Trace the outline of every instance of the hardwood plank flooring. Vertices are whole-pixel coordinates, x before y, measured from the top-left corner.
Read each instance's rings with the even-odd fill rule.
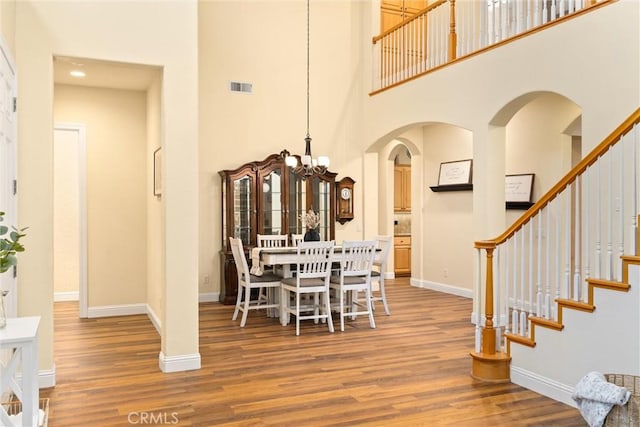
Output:
[[[153,425],[211,426],[586,426],[577,410],[512,384],[491,384],[475,381],[470,375],[471,360],[468,354],[473,348],[474,327],[470,324],[471,300],[433,291],[411,287],[406,278],[386,282],[391,315],[386,317],[380,305],[376,311],[376,329],[370,329],[366,315],[347,323],[344,334],[339,331],[339,320],[334,315],[335,333],[331,335],[325,325],[302,321],[300,337],[295,337],[295,324],[285,327],[260,312],[251,312],[245,328],[230,320],[234,307],[209,302],[200,305],[200,347],[202,370],[164,374],[158,368],[160,338],[146,315],[79,320],[77,303],[55,303],[55,357],[57,386],[41,391],[41,396],[50,398],[49,427]]]

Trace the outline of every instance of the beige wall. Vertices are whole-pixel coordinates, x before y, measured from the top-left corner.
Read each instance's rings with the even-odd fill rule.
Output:
[[[221,246],[221,194],[219,170],[234,168],[248,161],[264,159],[268,155],[286,149],[293,153],[303,152],[306,129],[306,2],[300,1],[207,1],[199,3],[200,97],[200,292],[219,292],[219,253]],[[361,236],[364,222],[363,199],[365,184],[362,179],[363,162],[358,132],[354,126],[352,114],[358,88],[363,84],[358,73],[359,37],[352,34],[360,28],[354,25],[356,2],[342,1],[312,1],[310,31],[310,128],[313,155],[329,154],[331,158],[330,170],[338,173],[337,180],[348,175],[356,181],[354,198],[356,219],[344,225],[336,224],[336,240]],[[228,85],[231,80],[253,83],[253,94],[229,92]],[[205,275],[212,279],[210,285],[203,284]]]
[[[42,316],[40,331],[40,367],[44,370],[53,368],[52,271],[52,154],[53,83],[52,58],[54,54],[121,62],[152,65],[162,67],[160,138],[164,154],[164,190],[161,209],[166,220],[163,224],[166,243],[163,249],[165,259],[172,260],[159,267],[164,269],[162,324],[161,367],[168,370],[176,366],[192,368],[200,364],[198,351],[197,226],[197,133],[197,2],[187,0],[179,2],[122,2],[100,1],[55,2],[21,1],[16,4],[16,44],[20,99],[18,112],[20,200],[19,207],[20,222],[30,226],[29,249],[20,260],[24,268],[21,283],[19,311],[21,315],[37,314]],[[140,294],[117,297],[102,294],[98,298],[116,300],[121,298],[138,300],[145,290],[144,283]]]
[[[56,85],[54,97],[54,122],[73,122],[85,124],[87,133],[87,222],[88,242],[87,255],[88,267],[87,292],[89,308],[103,306],[139,303],[146,303],[147,233],[146,225],[147,163],[151,157],[147,157],[146,140],[146,92],[61,85]]]

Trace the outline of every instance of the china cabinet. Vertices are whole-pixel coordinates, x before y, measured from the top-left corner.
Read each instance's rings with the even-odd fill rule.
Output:
[[[299,216],[311,208],[320,215],[321,222],[319,230],[322,241],[335,239],[335,213],[336,209],[335,182],[336,173],[328,172],[307,176],[295,174],[286,166],[284,160],[289,154],[286,150],[278,154],[273,154],[261,161],[248,162],[235,169],[219,171],[222,181],[222,233],[220,301],[225,304],[234,304],[237,294],[237,275],[228,237],[241,238],[245,250],[249,251],[257,245],[257,234],[303,234],[305,231]]]

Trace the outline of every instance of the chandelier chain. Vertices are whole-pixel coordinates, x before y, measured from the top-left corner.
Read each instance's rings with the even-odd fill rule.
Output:
[[[307,126],[306,137],[309,138],[310,136],[309,130],[310,114],[309,112],[310,108],[310,101],[309,103],[310,95],[310,34],[310,11],[309,13],[310,5],[310,0],[307,0],[307,52],[306,62],[307,72],[306,80],[307,90],[306,96],[307,108]]]

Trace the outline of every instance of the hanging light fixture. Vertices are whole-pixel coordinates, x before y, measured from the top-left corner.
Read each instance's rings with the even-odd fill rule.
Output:
[[[301,164],[298,164],[298,161],[296,157],[292,155],[287,155],[285,159],[286,165],[290,167],[294,173],[303,175],[304,176],[310,176],[314,174],[323,174],[326,172],[330,162],[329,157],[325,156],[320,156],[316,159],[313,158],[311,152],[311,139],[309,131],[309,62],[309,33],[310,22],[309,15],[309,0],[307,0],[307,58],[307,75],[306,110],[307,130],[305,139],[305,154],[301,158]]]

